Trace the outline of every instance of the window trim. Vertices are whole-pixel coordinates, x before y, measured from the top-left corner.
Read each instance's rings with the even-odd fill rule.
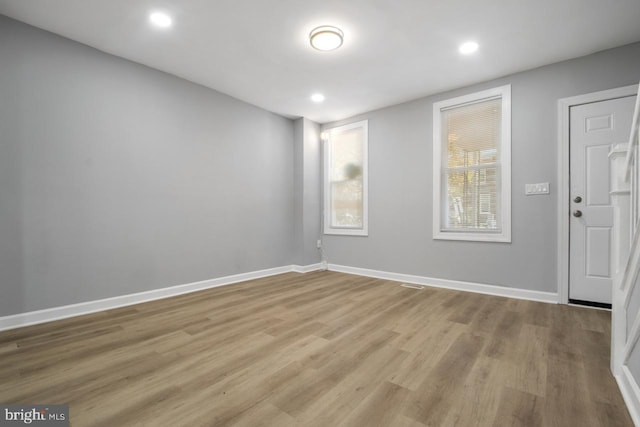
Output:
[[[368,236],[368,119],[327,129],[323,133],[323,170],[323,182],[324,204],[323,209],[324,213],[323,230],[323,234],[334,235]],[[331,226],[331,207],[329,186],[330,154],[330,135],[350,130],[362,127],[363,133],[363,224],[362,228],[341,228]]]
[[[491,242],[511,242],[511,84],[494,88],[437,102],[433,104],[433,205],[433,240],[453,240]],[[441,111],[466,104],[474,103],[498,97],[502,98],[502,114],[500,147],[501,189],[501,232],[471,231],[462,231],[442,230],[441,223],[444,208],[441,204],[442,193],[442,134]]]

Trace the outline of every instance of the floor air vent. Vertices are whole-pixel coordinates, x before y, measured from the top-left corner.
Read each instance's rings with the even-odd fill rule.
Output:
[[[401,286],[407,288],[416,289],[421,290],[425,288],[426,287],[422,285],[412,284],[402,283]]]

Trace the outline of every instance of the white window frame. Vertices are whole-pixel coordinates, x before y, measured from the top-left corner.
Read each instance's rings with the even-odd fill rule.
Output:
[[[324,143],[324,157],[323,161],[324,169],[324,183],[323,187],[324,191],[324,234],[335,235],[368,236],[368,120],[364,120],[324,130],[322,138]],[[363,214],[362,228],[331,227],[331,205],[329,176],[331,153],[331,136],[340,133],[357,128],[362,128],[363,132]]]
[[[498,87],[442,101],[433,104],[433,239],[492,242],[511,242],[511,85]],[[501,231],[497,232],[485,231],[468,231],[442,230],[441,221],[447,206],[442,206],[442,152],[443,148],[441,114],[443,110],[496,98],[501,98],[502,104],[501,136],[500,147],[500,158],[499,162],[501,170],[500,192],[501,204],[500,216],[501,222]]]

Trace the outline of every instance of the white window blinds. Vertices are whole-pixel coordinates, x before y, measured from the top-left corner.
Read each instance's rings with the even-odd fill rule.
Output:
[[[334,228],[353,228],[362,229],[364,216],[363,201],[363,147],[363,128],[355,128],[339,133],[334,133],[329,140],[330,147],[329,168],[329,184],[331,221],[330,226]]]
[[[441,225],[443,230],[490,231],[500,231],[500,183],[501,167],[500,163],[501,99],[497,98],[449,108],[442,111],[442,141],[446,141],[446,150],[442,150],[442,183],[444,187],[442,193],[442,205],[445,209]]]

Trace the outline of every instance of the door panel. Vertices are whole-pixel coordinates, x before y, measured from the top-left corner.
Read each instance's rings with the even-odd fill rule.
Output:
[[[611,148],[610,145],[600,145],[598,146],[590,146],[586,147],[586,168],[585,179],[587,180],[585,188],[586,192],[586,202],[591,206],[599,205],[606,206],[611,206],[610,194],[611,184],[610,179],[611,175],[608,154]],[[607,175],[602,176],[604,173]]]
[[[613,220],[613,210],[610,193],[612,177],[608,155],[612,146],[627,142],[629,134],[635,101],[635,96],[632,96],[571,107],[570,112],[570,178],[571,192],[570,209],[572,214],[570,218],[570,264],[569,299],[611,304],[611,244]]]
[[[611,236],[611,229],[608,227],[590,227],[586,229],[586,246],[587,254],[586,267],[586,275],[593,278],[597,277],[610,278],[610,264],[609,260]]]

